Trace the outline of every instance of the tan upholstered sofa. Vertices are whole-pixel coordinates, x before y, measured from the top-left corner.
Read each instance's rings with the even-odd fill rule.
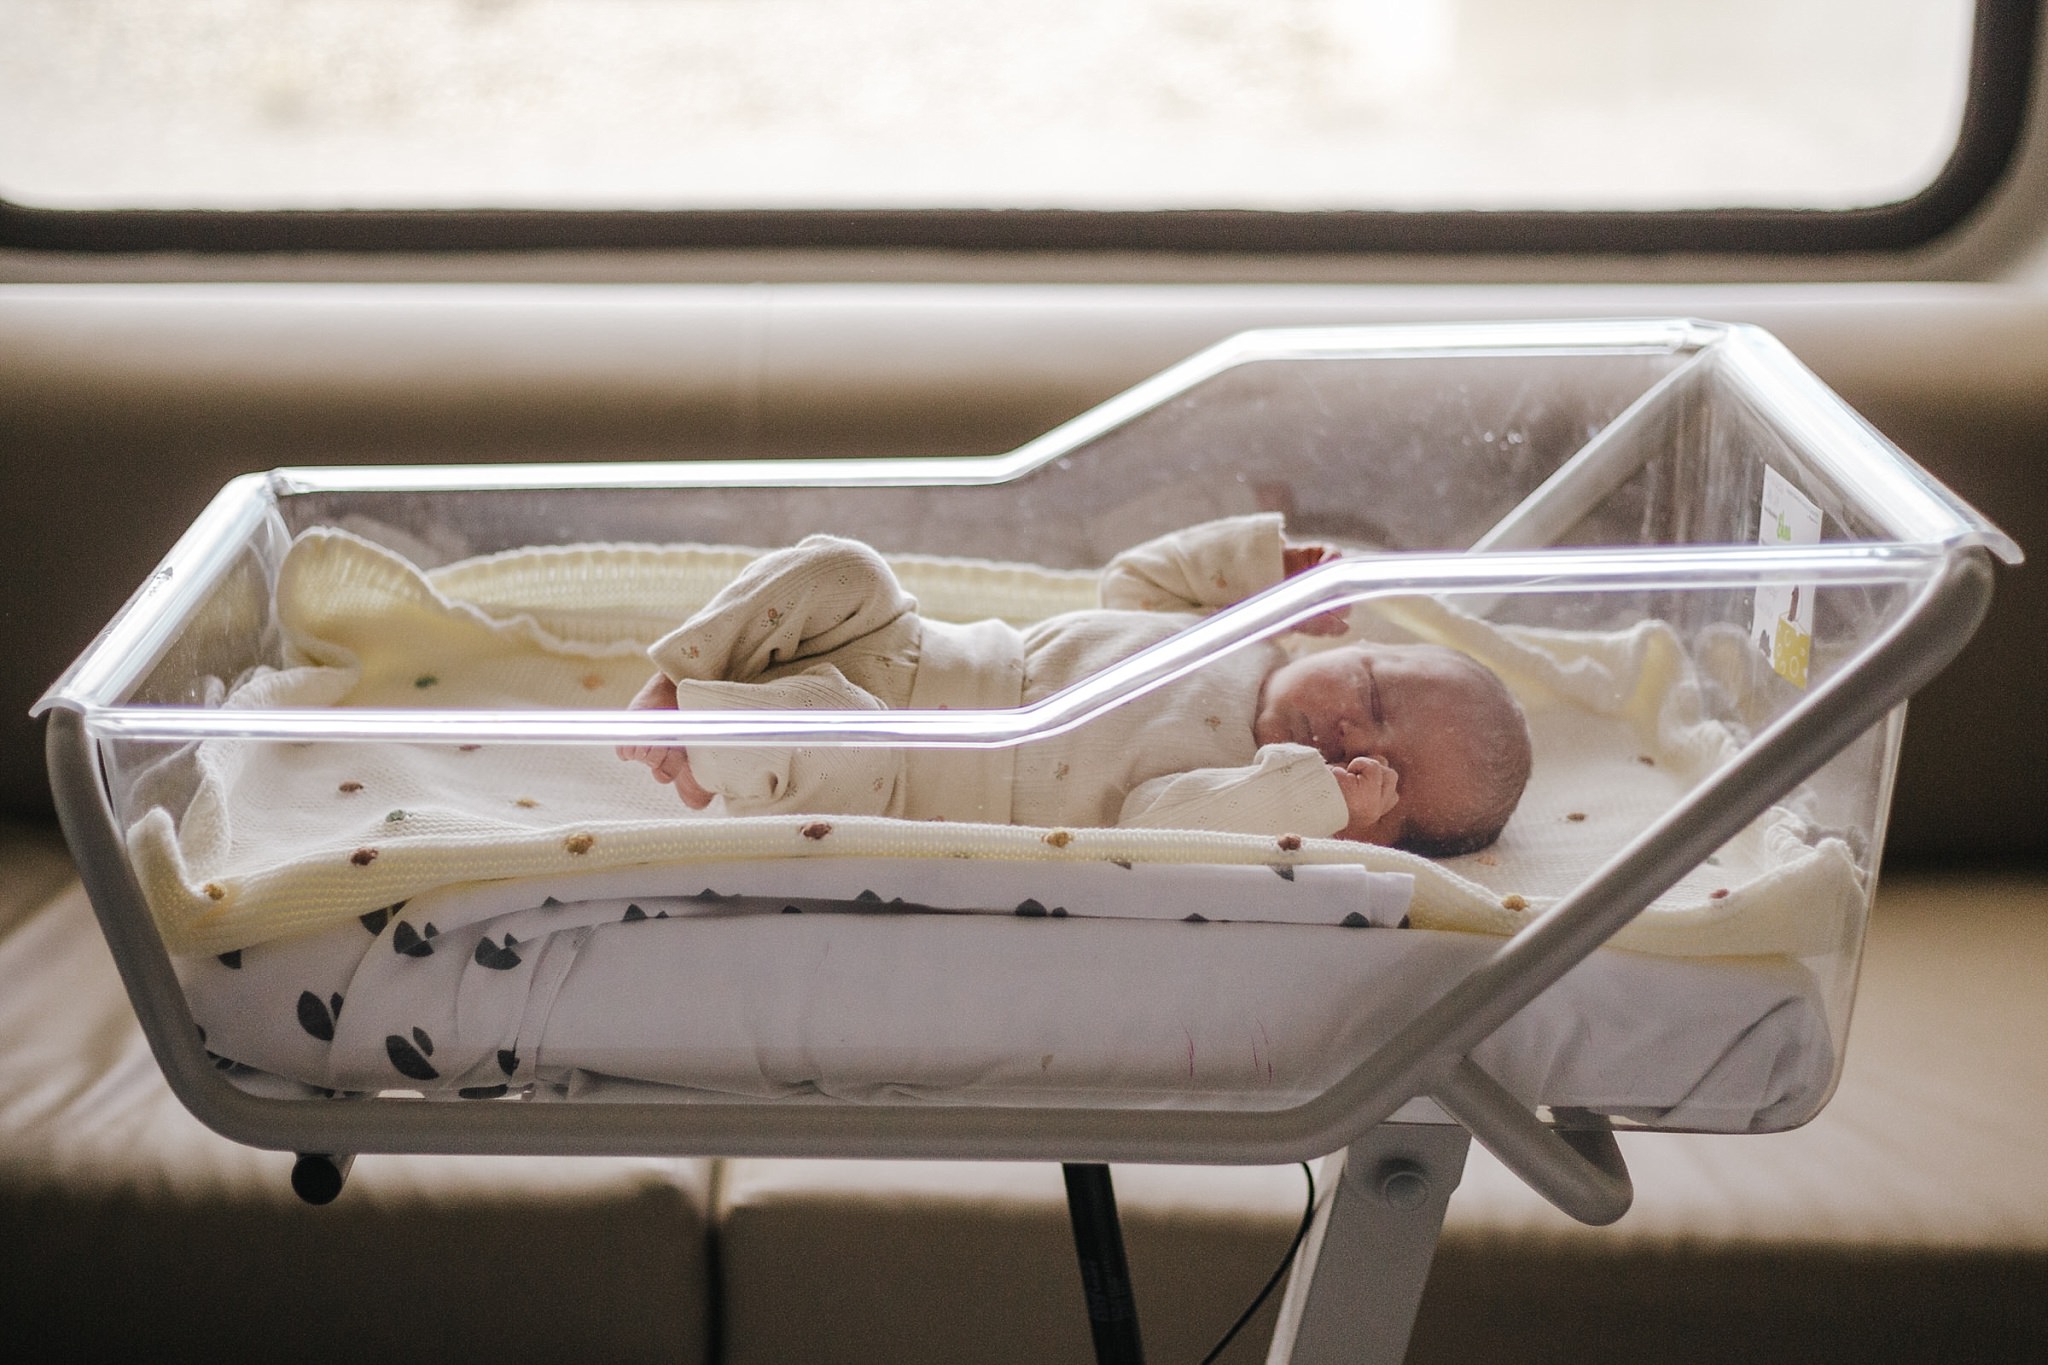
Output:
[[[1087,1336],[1058,1170],[1050,1165],[364,1156],[336,1204],[307,1208],[289,1190],[290,1156],[243,1148],[205,1131],[179,1107],[156,1072],[63,850],[45,831],[13,829],[0,842],[8,873],[0,899],[0,1205],[9,1233],[0,1315],[69,1343],[65,1358],[268,1358],[286,1348],[295,1359],[1000,1362],[1087,1360]],[[2031,1360],[2048,1336],[2048,1163],[2037,1135],[2048,1084],[2048,877],[1916,874],[1895,879],[1879,900],[1847,1069],[1834,1103],[1807,1129],[1765,1137],[1624,1136],[1637,1206],[1614,1228],[1586,1229],[1558,1215],[1476,1147],[1452,1203],[1410,1360]],[[1301,1211],[1297,1168],[1116,1168],[1150,1359],[1197,1360],[1267,1276]],[[1261,1360],[1270,1309],[1229,1360]]]
[[[1003,1361],[1085,1359],[1088,1337],[1054,1167],[828,1162],[366,1157],[332,1207],[301,1207],[286,1185],[289,1157],[230,1145],[182,1113],[156,1074],[50,819],[31,704],[223,480],[280,463],[969,451],[1004,449],[1217,337],[1250,325],[1418,316],[1687,312],[1768,325],[1875,422],[2033,550],[2048,545],[2038,466],[2048,419],[2048,309],[1964,285],[1798,291],[1641,288],[1589,292],[807,286],[673,289],[99,287],[0,289],[0,511],[12,580],[0,681],[0,1132],[0,1316],[71,1357]],[[2048,876],[2044,876],[2043,579],[2027,569],[2002,575],[1992,617],[1962,660],[1915,703],[1847,1068],[1836,1101],[1807,1129],[1774,1137],[1624,1139],[1639,1191],[1633,1213],[1605,1231],[1569,1224],[1476,1149],[1450,1213],[1411,1359],[1996,1360],[2048,1357],[2048,991]],[[1197,1359],[1270,1271],[1300,1214],[1300,1171],[1118,1168],[1118,1182],[1151,1359]],[[1258,1327],[1229,1359],[1261,1359]]]

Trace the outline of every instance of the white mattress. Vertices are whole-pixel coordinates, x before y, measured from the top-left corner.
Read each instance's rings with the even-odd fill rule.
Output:
[[[897,898],[945,902],[930,860],[840,862],[867,895],[830,901],[786,885],[790,864],[632,870],[451,888],[357,923],[180,964],[209,1048],[227,1060],[325,1089],[505,1097],[1280,1108],[1308,1100],[1499,945],[1485,936],[1394,927],[1401,898],[1334,882],[1310,894],[1331,902],[1288,923],[1217,922],[1255,886],[1298,897],[1312,878],[1286,882],[1269,868],[1152,869],[1181,879],[1161,896],[1118,896],[1131,918],[1093,918],[1044,888],[1045,866],[960,865],[989,889],[986,914],[928,913],[890,906]],[[1801,1122],[1824,1098],[1834,1062],[1817,986],[1790,958],[1672,958],[1610,950],[1597,953],[1478,1048],[1475,1059],[1528,1103],[1579,1107],[1675,1127],[1733,1132]],[[1359,897],[1357,918],[1331,897]]]

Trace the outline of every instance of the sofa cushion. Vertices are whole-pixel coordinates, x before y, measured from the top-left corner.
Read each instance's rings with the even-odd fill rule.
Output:
[[[0,1321],[38,1324],[37,1339],[76,1359],[158,1358],[491,1361],[514,1359],[698,1362],[707,1359],[709,1161],[362,1156],[339,1200],[321,1209],[301,1204],[288,1186],[292,1156],[238,1146],[204,1128],[179,1106],[157,1070],[59,839],[42,831],[0,828],[0,1229]]]
[[[1613,1228],[1585,1228],[1557,1212],[1475,1145],[1450,1211],[1411,1347],[1410,1365],[1504,1359],[1599,1361],[1935,1361],[2039,1358],[2048,1351],[2048,1147],[2037,1140],[2048,1107],[2048,879],[1954,874],[1887,879],[1871,930],[1845,1072],[1833,1103],[1806,1129],[1771,1136],[1622,1135],[1638,1194],[1633,1210]],[[1058,1170],[1053,1166],[743,1160],[726,1164],[719,1197],[729,1361],[1022,1361],[1087,1358],[1086,1325]],[[1148,1352],[1155,1359],[1198,1359],[1276,1264],[1301,1210],[1299,1170],[1117,1166],[1115,1174]],[[1270,1307],[1229,1359],[1260,1360],[1272,1323]]]
[[[2037,875],[1954,872],[1885,878],[1870,928],[1843,1075],[1833,1100],[1810,1125],[1788,1133],[1754,1136],[1623,1134],[1619,1139],[1638,1191],[1632,1211],[1609,1229],[1584,1228],[1555,1211],[1477,1148],[1451,1207],[1411,1351],[1411,1365],[1513,1357],[1580,1361],[1929,1361],[2048,1358],[2048,1075],[2048,880]]]
[[[852,1365],[906,1365],[916,1361],[1032,1365],[1091,1359],[1089,1330],[1060,1169],[1056,1163],[990,1163],[746,1160],[725,1163],[718,1204],[727,1365],[798,1361]],[[1199,1361],[1255,1295],[1283,1255],[1304,1210],[1305,1181],[1299,1167],[1222,1168],[1118,1165],[1113,1178],[1148,1359]],[[1237,1365],[1263,1360],[1279,1297],[1278,1291],[1222,1359]]]

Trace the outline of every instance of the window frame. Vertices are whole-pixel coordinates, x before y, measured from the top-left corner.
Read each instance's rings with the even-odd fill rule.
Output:
[[[1009,253],[1177,253],[1201,256],[1370,254],[1544,256],[1756,253],[1802,255],[1909,249],[1930,243],[1971,216],[2006,176],[2025,132],[2038,32],[2039,0],[1978,0],[1966,97],[1955,147],[1942,169],[1921,191],[1901,201],[1855,209],[1301,211],[1261,210],[784,209],[774,210],[77,210],[39,208],[0,199],[0,249],[58,253],[178,252],[227,257],[271,253],[409,254],[715,250],[927,250]]]

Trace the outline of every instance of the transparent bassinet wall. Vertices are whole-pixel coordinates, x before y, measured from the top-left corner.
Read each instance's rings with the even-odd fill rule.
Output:
[[[1234,338],[1006,456],[959,460],[290,470],[234,484],[44,703],[81,710],[98,743],[121,828],[164,800],[163,761],[208,734],[255,744],[305,744],[408,734],[419,742],[613,743],[647,736],[620,712],[507,716],[420,708],[432,738],[348,713],[223,715],[222,690],[256,666],[285,663],[271,603],[279,563],[294,537],[313,527],[341,527],[429,568],[521,547],[601,542],[776,547],[818,531],[857,536],[887,555],[964,557],[1088,571],[1152,536],[1221,517],[1278,510],[1294,538],[1383,553],[1316,569],[1217,617],[1178,655],[1172,641],[1048,715],[899,712],[858,718],[835,739],[829,717],[806,730],[713,730],[676,716],[671,734],[697,745],[788,735],[810,742],[926,745],[996,740],[1025,747],[1087,706],[1108,704],[1333,608],[1422,593],[1483,621],[1562,632],[1616,632],[1646,621],[1666,622],[1687,651],[1709,715],[1746,745],[1856,662],[1905,614],[1951,557],[1983,548],[2014,558],[2011,543],[1908,462],[1760,332],[1690,321],[1270,331]],[[1792,790],[1754,793],[1798,810],[1813,836],[1842,840],[1861,883],[1828,950],[1807,956],[1840,1059],[1903,723],[1897,706]],[[1759,593],[1776,600],[1802,592],[1811,645],[1803,684],[1754,647]],[[1775,545],[1764,527],[1768,481],[1789,484],[1820,515],[1816,545]],[[1313,1096],[1190,1092],[1167,1102],[1198,1108],[1284,1106]],[[1310,1091],[1339,1079],[1360,1059],[1343,1053],[1304,1069]],[[1011,1102],[1087,1106],[1118,1096],[1034,1094]]]

